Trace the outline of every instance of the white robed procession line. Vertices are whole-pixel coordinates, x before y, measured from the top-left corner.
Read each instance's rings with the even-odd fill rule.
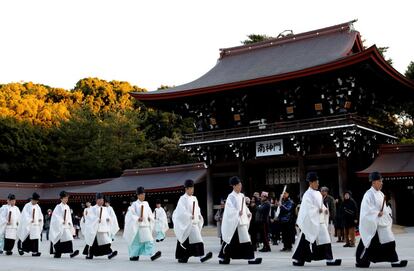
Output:
[[[60,241],[62,242],[73,241],[73,235],[74,231],[72,219],[69,206],[66,204],[60,203],[53,210],[51,219],[50,224],[49,234],[50,240],[54,245]]]
[[[378,237],[381,244],[384,244],[390,242],[395,241],[395,238],[392,232],[392,212],[390,207],[385,204],[386,199],[384,195],[381,191],[377,191],[372,186],[364,195],[361,205],[360,219],[359,228],[361,238],[364,245],[364,249],[360,257],[362,259],[370,245],[372,239],[378,231]],[[378,214],[383,211],[383,215],[379,218]]]
[[[20,241],[24,242],[28,236],[32,240],[36,239],[40,239],[40,236],[43,229],[43,216],[40,208],[38,204],[34,205],[30,202],[24,206],[22,211],[21,216],[20,222],[17,229],[17,236]]]
[[[304,234],[306,239],[310,243],[310,247],[316,241],[317,245],[327,244],[331,242],[329,234],[327,227],[329,222],[329,213],[327,214],[328,209],[324,206],[322,196],[320,192],[311,188],[309,188],[304,194],[302,199],[301,208],[300,208],[296,224],[297,224],[301,231],[301,235]],[[319,211],[322,209],[322,212]],[[300,235],[299,241],[301,237]],[[311,249],[312,252],[312,246]]]
[[[165,210],[161,207],[159,208],[155,208],[154,211],[154,219],[155,221],[154,232],[160,231],[164,233],[165,234],[168,230],[169,229],[167,217]]]
[[[237,193],[233,191],[227,198],[224,210],[221,228],[222,234],[222,238],[225,243],[224,252],[227,245],[230,244],[232,238],[237,228],[238,233],[239,241],[241,243],[251,242],[250,237],[248,231],[249,227],[251,218],[251,214],[249,209],[244,206],[245,197],[243,193]]]
[[[96,237],[98,246],[101,246],[107,244],[112,243],[112,238],[110,237],[115,235],[119,229],[114,226],[116,224],[111,222],[111,218],[108,212],[108,207],[95,205],[90,208],[88,213],[85,218],[84,227],[85,228],[81,230],[85,237],[85,243],[91,248]]]
[[[188,239],[190,244],[198,243],[203,242],[201,234],[201,230],[203,226],[204,222],[196,197],[185,194],[180,197],[180,198],[174,211],[172,216],[174,227],[174,232],[176,236],[178,241],[183,248],[186,249],[182,244]]]
[[[129,207],[125,217],[125,225],[124,229],[123,238],[127,241],[129,246],[131,245],[137,233],[139,234],[140,242],[144,242],[153,241],[152,231],[154,227],[154,219],[153,214],[149,205],[147,201],[142,202],[137,200]]]
[[[17,229],[20,219],[21,214],[19,208],[16,206],[7,205],[3,205],[0,209],[0,238],[4,238],[16,240],[17,238]],[[2,249],[1,247],[0,250]]]

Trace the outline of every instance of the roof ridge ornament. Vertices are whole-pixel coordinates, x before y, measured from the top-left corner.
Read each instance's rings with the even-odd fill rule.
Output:
[[[225,57],[244,52],[268,47],[275,46],[294,41],[315,37],[336,32],[347,31],[351,32],[355,31],[353,24],[358,20],[356,19],[340,24],[313,30],[309,31],[302,32],[295,35],[292,30],[285,30],[280,33],[277,37],[272,38],[262,41],[250,44],[231,47],[225,48],[220,48],[220,55],[219,60]],[[288,31],[292,33],[289,34],[283,34]]]

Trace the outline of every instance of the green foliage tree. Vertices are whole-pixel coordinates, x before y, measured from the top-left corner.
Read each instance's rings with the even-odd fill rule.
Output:
[[[185,163],[193,160],[177,146],[182,134],[192,132],[192,120],[184,119],[174,114],[148,109],[129,95],[132,91],[137,92],[145,90],[126,82],[101,80],[97,78],[87,78],[79,80],[71,91],[32,83],[12,83],[0,86],[0,180],[69,180],[111,177],[120,175],[125,168],[146,167]]]
[[[407,68],[406,73],[405,71],[405,76],[410,79],[413,80],[414,80],[414,61],[411,61]]]
[[[378,47],[378,50],[380,54],[381,54],[388,64],[392,65],[393,64],[393,60],[390,58],[387,59],[386,54],[389,48],[388,46],[383,46],[385,47]]]
[[[271,39],[275,38],[274,37],[268,36],[264,34],[249,34],[248,36],[247,34],[247,39],[240,42],[245,45],[246,45],[255,43]]]

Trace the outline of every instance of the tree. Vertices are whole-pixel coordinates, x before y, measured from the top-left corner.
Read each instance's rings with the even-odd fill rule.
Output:
[[[246,45],[255,43],[264,41],[275,38],[273,37],[262,34],[251,34],[246,36],[249,38],[240,42],[245,45]]]
[[[386,61],[387,63],[391,65],[393,64],[393,60],[390,58],[386,59],[385,52],[386,54],[389,48],[388,46],[383,46],[385,47],[378,47],[378,50],[381,55]]]
[[[71,91],[32,83],[15,83],[0,85],[0,180],[26,181],[69,180],[112,177],[120,175],[124,169],[135,167],[148,167],[192,162],[189,155],[178,146],[183,133],[193,133],[192,120],[182,118],[178,115],[148,108],[130,96],[130,92],[146,91],[122,81],[107,81],[96,78],[87,78],[79,80]]]
[[[410,79],[413,80],[414,80],[414,61],[411,61],[407,68],[406,73],[405,71],[405,76]]]

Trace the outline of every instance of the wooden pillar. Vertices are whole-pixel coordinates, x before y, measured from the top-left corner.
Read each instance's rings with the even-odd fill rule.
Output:
[[[207,216],[207,224],[210,225],[214,225],[214,213],[213,206],[214,208],[213,193],[213,188],[212,179],[211,168],[209,167],[207,168],[206,187],[206,191],[207,195],[206,199],[207,203],[206,202]]]
[[[342,196],[343,194],[347,189],[348,174],[348,170],[347,159],[344,157],[339,157],[338,160],[338,180],[339,196]]]
[[[303,194],[304,194],[308,187],[306,181],[305,182],[306,176],[306,171],[304,163],[304,159],[303,155],[299,154],[298,157],[298,171],[299,177],[300,193],[300,197],[301,199]]]

